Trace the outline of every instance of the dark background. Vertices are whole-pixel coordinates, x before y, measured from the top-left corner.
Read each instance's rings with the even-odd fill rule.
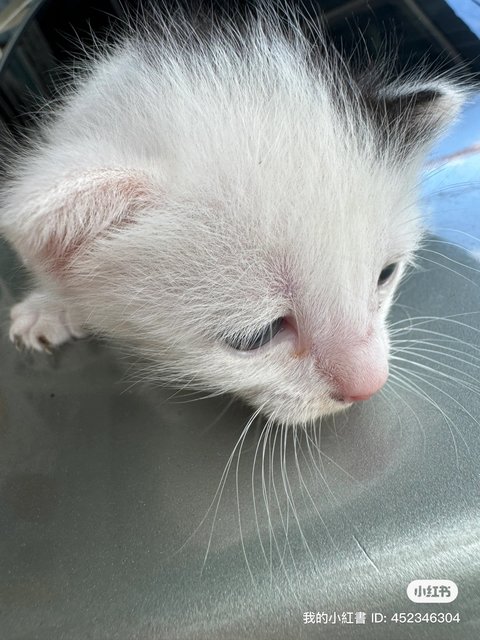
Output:
[[[0,65],[0,124],[12,130],[28,124],[41,102],[53,96],[64,71],[71,67],[73,61],[82,56],[82,44],[91,45],[93,32],[100,39],[108,39],[115,30],[115,25],[124,19],[126,11],[133,10],[140,0],[45,0],[36,3],[21,26],[12,33]],[[480,79],[480,41],[443,0],[332,0],[303,0],[302,6],[306,12],[320,12],[325,20],[329,34],[335,44],[348,54],[360,48],[363,55],[377,56],[392,47],[397,51],[397,63],[400,69],[424,61],[441,69],[459,65],[474,78]],[[220,0],[193,1],[214,11],[241,11],[253,4],[244,1]],[[164,7],[171,11],[182,4],[182,0],[164,0],[153,4]],[[191,8],[192,0],[183,3]]]

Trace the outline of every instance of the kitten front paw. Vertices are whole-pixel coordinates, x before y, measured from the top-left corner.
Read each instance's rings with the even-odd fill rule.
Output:
[[[54,348],[66,342],[72,338],[80,338],[86,336],[81,327],[73,323],[67,310],[44,294],[33,293],[22,302],[13,307],[10,314],[11,322],[9,334],[10,339],[19,350],[25,348],[48,353],[52,353]]]

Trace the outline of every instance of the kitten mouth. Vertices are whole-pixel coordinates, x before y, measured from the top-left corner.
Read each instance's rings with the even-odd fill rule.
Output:
[[[345,406],[352,404],[352,401],[349,399],[344,397],[339,394],[331,394],[330,397],[334,402],[342,405]]]
[[[309,402],[303,395],[290,395],[286,393],[278,393],[270,396],[268,402],[262,402],[262,399],[257,397],[253,402],[258,407],[263,405],[262,409],[262,413],[280,423],[291,425],[302,425],[319,420],[323,417],[344,411],[350,408],[352,402],[339,396],[327,396],[322,399],[311,399]]]

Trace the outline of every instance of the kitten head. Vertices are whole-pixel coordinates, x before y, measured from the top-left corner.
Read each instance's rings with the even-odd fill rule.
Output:
[[[309,45],[298,36],[288,39],[273,26],[257,25],[241,38],[218,35],[199,48],[161,41],[153,47],[133,43],[107,61],[65,109],[56,132],[78,131],[77,156],[65,163],[85,167],[64,180],[48,209],[60,210],[58,228],[53,224],[41,238],[22,227],[16,241],[26,255],[41,255],[41,246],[48,246],[49,270],[73,305],[82,309],[93,329],[126,340],[151,361],[150,375],[196,387],[237,394],[271,417],[290,424],[308,421],[374,395],[387,380],[389,345],[387,316],[396,288],[421,239],[422,229],[416,205],[417,177],[426,148],[458,110],[462,92],[446,81],[404,80],[381,84],[365,76],[357,81],[333,55],[314,60]],[[78,103],[88,104],[89,91],[94,98],[98,142],[82,140]],[[64,229],[72,209],[82,211],[69,235]],[[74,113],[79,124],[68,121]]]

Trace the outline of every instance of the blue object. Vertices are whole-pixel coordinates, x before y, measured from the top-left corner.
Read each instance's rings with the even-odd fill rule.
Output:
[[[464,21],[473,33],[480,37],[480,4],[479,0],[446,0],[448,5],[449,5],[460,19]]]
[[[433,151],[426,166],[422,188],[422,196],[424,208],[429,216],[429,228],[433,233],[470,251],[476,258],[480,259],[480,94],[467,104],[458,122],[451,130],[449,134]]]

